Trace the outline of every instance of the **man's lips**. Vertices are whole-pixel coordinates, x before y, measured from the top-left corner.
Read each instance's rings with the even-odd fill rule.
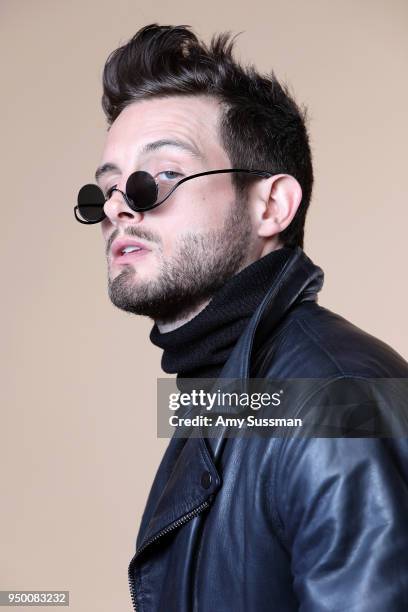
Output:
[[[113,242],[110,250],[112,261],[114,263],[130,263],[135,259],[147,254],[150,250],[144,243],[130,238],[122,238],[116,240]]]

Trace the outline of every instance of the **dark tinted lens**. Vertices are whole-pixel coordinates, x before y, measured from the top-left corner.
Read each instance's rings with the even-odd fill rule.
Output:
[[[142,171],[138,171],[131,174],[128,178],[126,185],[126,195],[131,200],[134,205],[134,210],[144,210],[150,208],[157,200],[157,187],[153,177],[149,173]]]
[[[78,194],[78,210],[82,218],[86,221],[94,222],[102,220],[105,216],[103,209],[105,199],[102,191],[97,185],[91,184],[87,184],[81,188]]]

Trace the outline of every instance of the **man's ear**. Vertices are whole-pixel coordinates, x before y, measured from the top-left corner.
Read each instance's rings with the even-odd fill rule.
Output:
[[[302,190],[299,183],[293,176],[286,174],[277,174],[259,184],[260,187],[256,217],[257,233],[258,237],[268,238],[278,234],[288,227],[296,213],[300,204],[302,197]]]

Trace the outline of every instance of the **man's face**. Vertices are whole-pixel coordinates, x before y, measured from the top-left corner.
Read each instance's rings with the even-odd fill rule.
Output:
[[[160,207],[144,212],[135,212],[127,206],[121,193],[114,191],[105,205],[106,218],[102,223],[102,230],[106,243],[110,298],[119,308],[165,322],[181,318],[205,302],[234,274],[254,259],[251,252],[252,232],[249,212],[243,198],[237,199],[230,173],[200,177],[182,184]],[[218,129],[220,106],[214,98],[201,96],[173,96],[131,103],[117,118],[108,132],[101,162],[113,164],[118,168],[101,176],[97,181],[105,193],[114,185],[124,193],[128,176],[136,170],[143,170],[156,177],[175,179],[209,170],[229,168],[231,163],[219,140]],[[137,244],[142,249],[129,252]]]

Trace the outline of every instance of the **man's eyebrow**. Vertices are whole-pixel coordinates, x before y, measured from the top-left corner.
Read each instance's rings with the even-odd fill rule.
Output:
[[[141,154],[145,154],[150,152],[155,151],[163,147],[168,146],[176,147],[189,153],[202,161],[203,157],[199,150],[191,143],[175,139],[161,139],[147,144],[141,149]]]
[[[141,155],[155,151],[163,147],[170,146],[178,148],[189,153],[194,157],[200,160],[203,160],[203,156],[197,148],[191,143],[186,142],[174,139],[162,139],[145,144],[141,151]],[[95,180],[97,181],[104,175],[110,172],[120,172],[119,167],[113,163],[107,162],[97,168],[95,175]]]
[[[95,179],[98,183],[98,179],[104,175],[110,172],[120,172],[120,171],[119,167],[115,164],[111,163],[104,163],[104,164],[98,167],[95,173]]]

